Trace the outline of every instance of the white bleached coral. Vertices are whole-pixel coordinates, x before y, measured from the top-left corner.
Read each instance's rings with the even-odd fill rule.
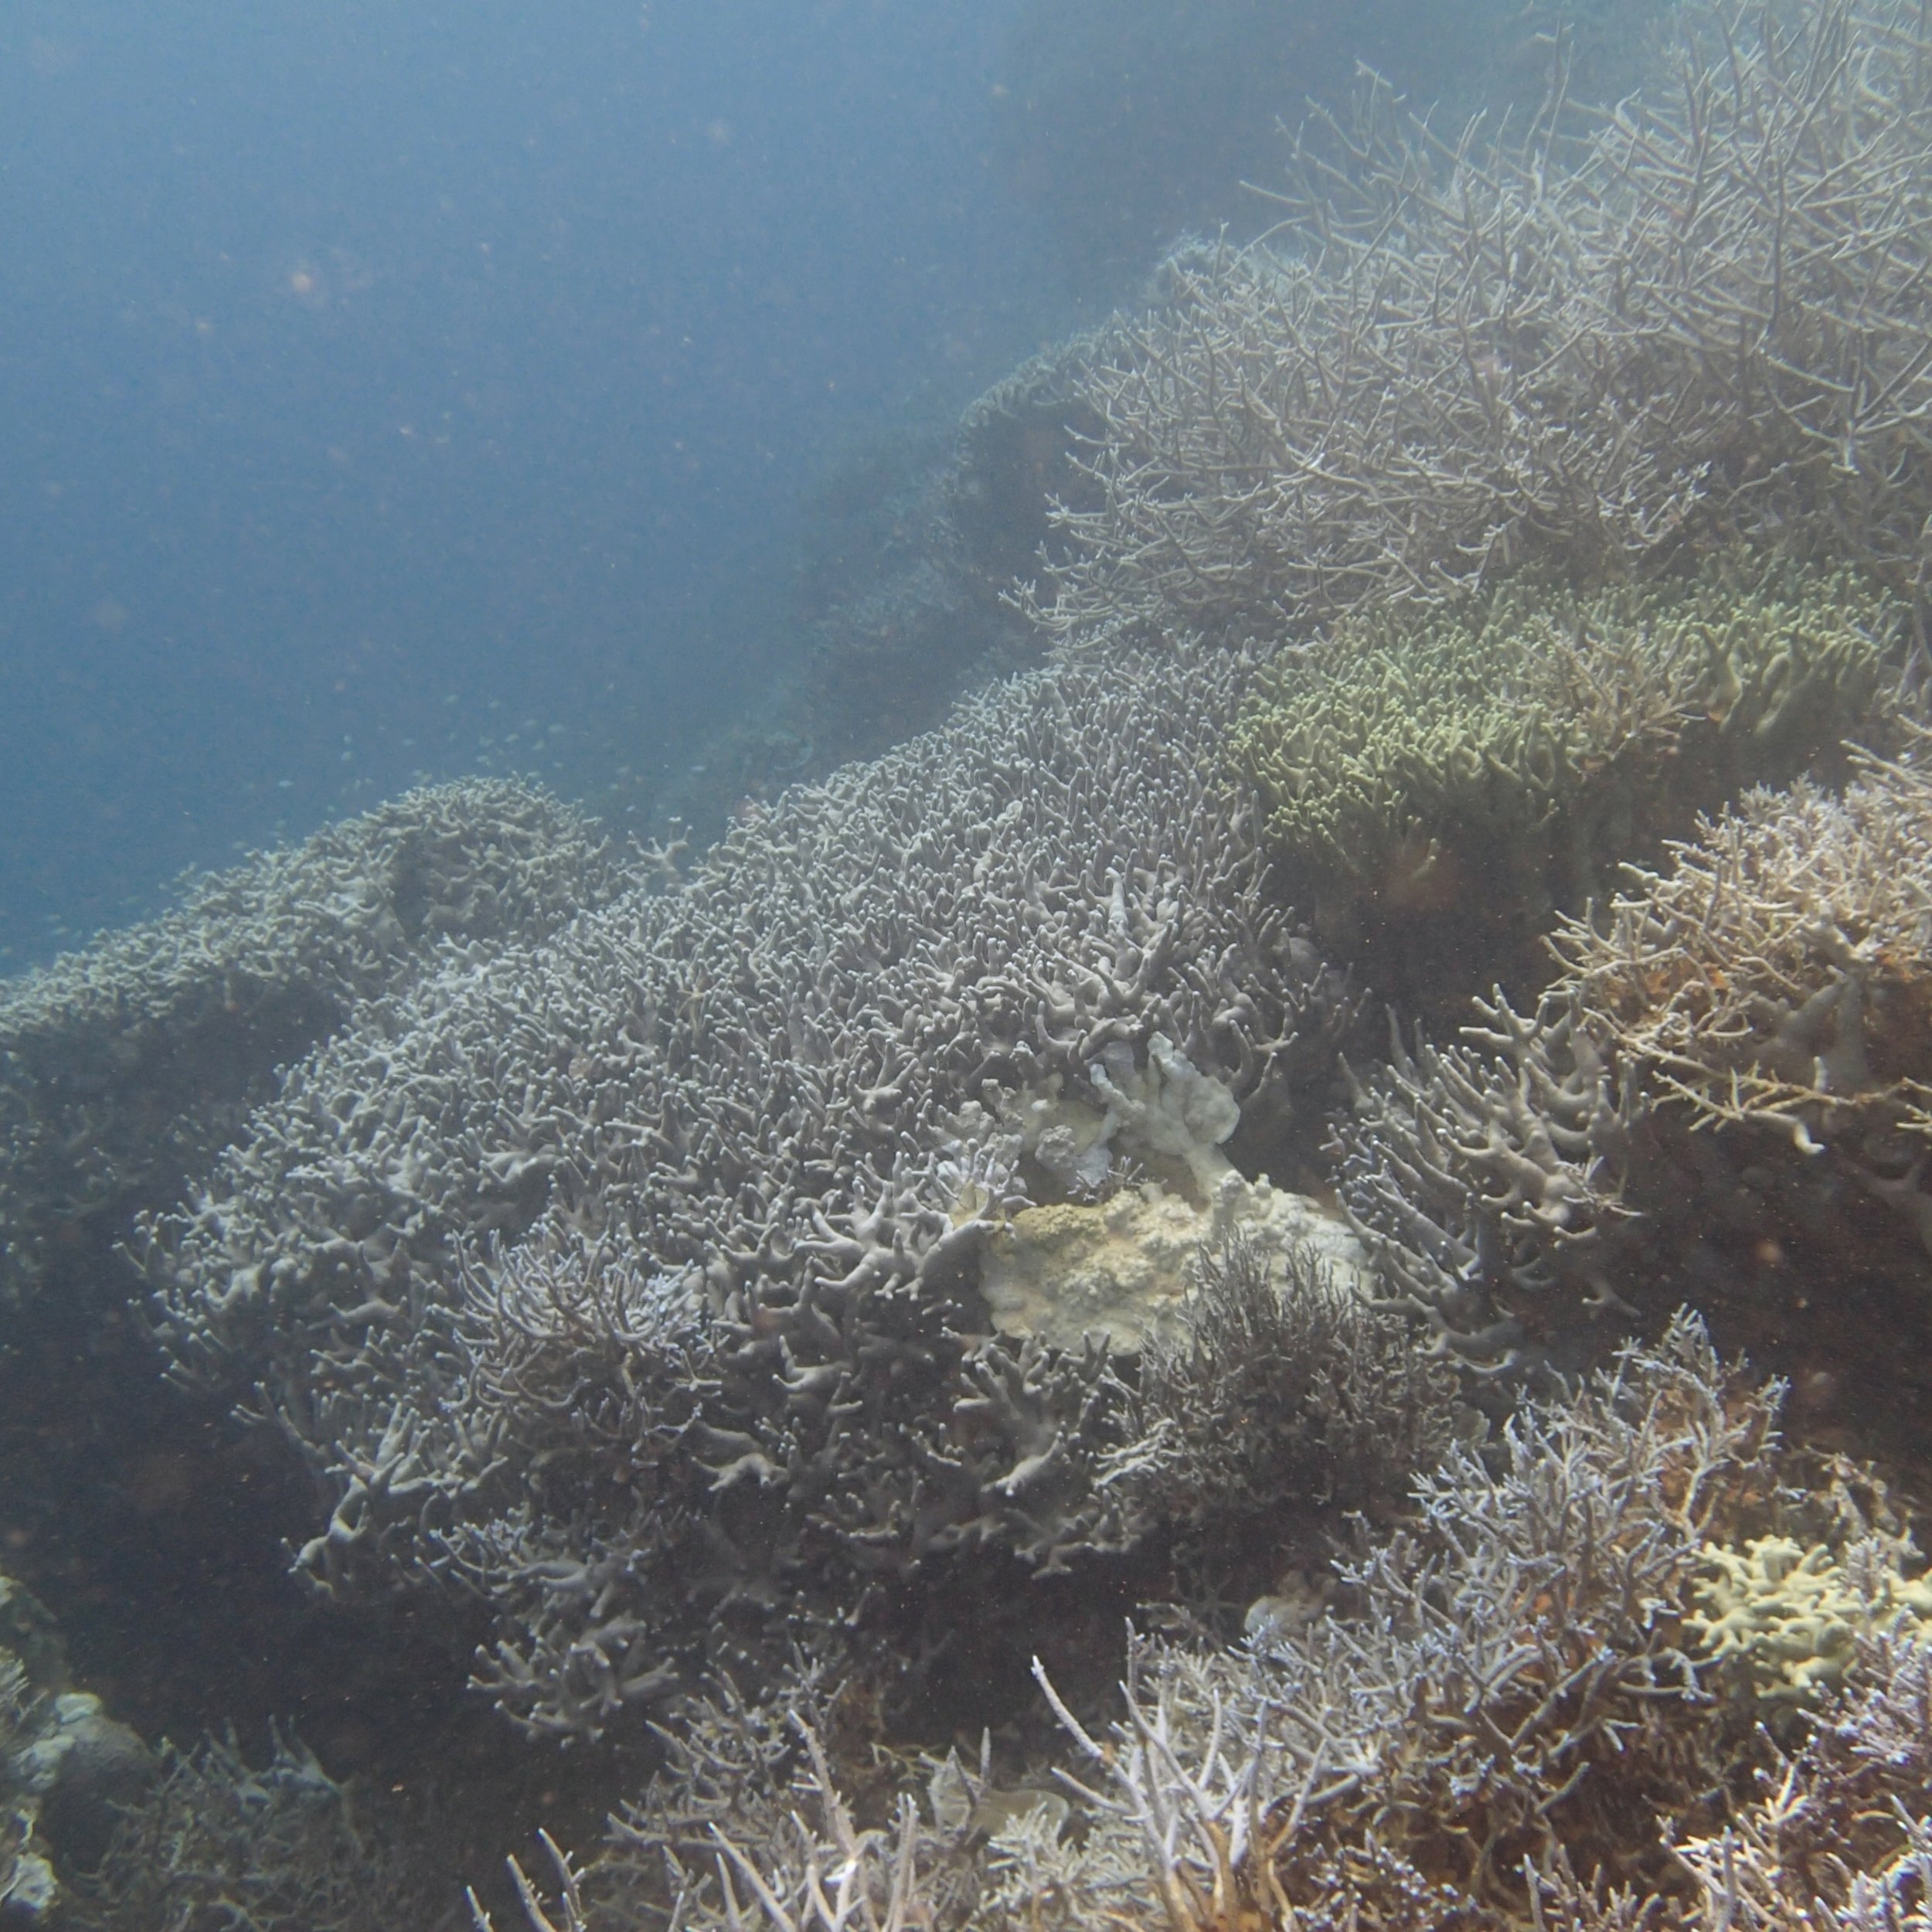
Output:
[[[481,1674],[507,1709],[540,1730],[582,1734],[666,1690],[665,1651],[835,1574],[840,1563],[903,1573],[932,1554],[989,1542],[1043,1567],[1132,1541],[1141,1527],[1117,1469],[1123,1388],[1099,1352],[989,1335],[977,1261],[989,1232],[1021,1202],[1015,1113],[1030,1095],[1085,1108],[1111,1173],[1117,1150],[1190,1187],[1224,1173],[1218,1145],[1252,1094],[1278,1114],[1298,1081],[1327,1073],[1342,996],[1271,893],[1251,808],[1215,778],[1216,749],[1253,675],[1247,658],[1185,648],[1057,665],[970,700],[943,730],[779,799],[671,891],[631,893],[537,946],[431,973],[291,1073],[187,1209],[156,1226],[151,1253],[164,1340],[181,1374],[226,1389],[279,1424],[312,1464],[329,1520],[303,1549],[303,1566],[333,1588],[432,1580],[490,1601],[502,1621]],[[631,1332],[631,1285],[669,1274],[699,1291],[702,1333]],[[530,1289],[557,1317],[532,1324]]]
[[[622,871],[593,823],[545,791],[521,782],[471,779],[417,789],[290,847],[253,855],[226,872],[184,881],[178,906],[0,986],[0,1305],[32,1299],[51,1277],[84,1292],[88,1269],[73,1264],[125,1234],[136,1211],[164,1206],[274,1091],[274,1074],[342,1026],[357,1003],[396,992],[444,951],[473,962],[480,944],[540,938],[615,893]],[[97,1235],[99,1246],[76,1244],[81,1232]]]
[[[1204,1201],[1210,1200],[1230,1164],[1218,1151],[1240,1125],[1240,1103],[1223,1082],[1197,1068],[1163,1032],[1148,1039],[1143,1062],[1127,1040],[1112,1039],[1083,1071],[1087,1097],[1068,1092],[1065,1080],[1058,1075],[1004,1105],[1005,1118],[1018,1131],[1019,1149],[1076,1196],[1097,1192],[1117,1175],[1124,1162],[1147,1165]]]

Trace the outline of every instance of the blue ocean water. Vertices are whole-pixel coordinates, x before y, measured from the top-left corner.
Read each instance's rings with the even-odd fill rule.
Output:
[[[428,780],[472,770],[529,772],[624,826],[660,820],[702,743],[805,663],[815,492],[870,443],[932,430],[1032,350],[1138,291],[1176,233],[1264,225],[1267,206],[1241,188],[1275,165],[1281,125],[1346,92],[1362,56],[1418,92],[1495,90],[1497,50],[1536,46],[1540,0],[1364,0],[1342,10],[1271,0],[595,0],[570,9],[280,0],[23,0],[0,19],[0,973],[151,910],[184,866],[213,867]]]
[[[146,909],[171,876],[362,808],[423,776],[515,768],[614,801],[761,685],[791,648],[785,604],[801,496],[838,445],[937,398],[952,407],[1029,346],[1059,297],[1049,247],[990,162],[988,96],[1011,6],[865,0],[594,0],[563,10],[477,0],[462,5],[29,0],[0,23],[0,198],[6,209],[0,365],[0,971]]]

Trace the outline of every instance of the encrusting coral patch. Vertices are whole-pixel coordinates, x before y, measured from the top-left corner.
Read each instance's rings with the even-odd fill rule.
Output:
[[[1364,1257],[1344,1224],[1304,1196],[1273,1187],[1266,1175],[1249,1182],[1221,1150],[1240,1124],[1240,1109],[1227,1087],[1194,1067],[1163,1035],[1148,1040],[1144,1067],[1123,1043],[1109,1046],[1088,1071],[1091,1104],[1054,1090],[1003,1104],[1002,1117],[1019,1130],[1019,1148],[1070,1192],[1072,1199],[1016,1208],[989,1232],[983,1247],[978,1287],[998,1330],[1073,1350],[1098,1335],[1117,1352],[1136,1353],[1154,1336],[1172,1336],[1192,1293],[1199,1251],[1240,1239],[1325,1264],[1352,1287],[1366,1285]]]
[[[1706,1573],[1693,1587],[1699,1608],[1685,1620],[1702,1655],[1734,1668],[1750,1695],[1769,1705],[1787,1700],[1816,1703],[1842,1686],[1862,1651],[1876,1638],[1932,1638],[1932,1579],[1906,1576],[1900,1565],[1905,1553],[1872,1539],[1841,1555],[1824,1543],[1804,1543],[1787,1534],[1752,1537],[1740,1548],[1713,1543],[1704,1550]]]
[[[1137,1353],[1155,1337],[1172,1338],[1194,1293],[1196,1264],[1202,1248],[1243,1236],[1277,1253],[1285,1252],[1326,1264],[1355,1293],[1366,1291],[1369,1277],[1364,1255],[1345,1225],[1302,1196],[1274,1188],[1264,1179],[1249,1183],[1231,1168],[1210,1209],[1197,1208],[1184,1196],[1148,1184],[1130,1185],[1100,1203],[1058,1202],[1018,1209],[988,1237],[980,1286],[995,1326],[1003,1334],[1038,1338],[1063,1349],[1077,1348],[1087,1335],[1100,1335],[1117,1352]]]

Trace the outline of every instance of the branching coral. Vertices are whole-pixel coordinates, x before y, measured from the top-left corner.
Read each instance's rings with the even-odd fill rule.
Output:
[[[1415,1485],[1413,1519],[1338,1563],[1338,1587],[1320,1614],[1233,1651],[1131,1637],[1122,1715],[1107,1726],[1078,1711],[1039,1673],[1073,1756],[1059,1778],[1070,1810],[951,1758],[915,1794],[904,1766],[859,1804],[825,1737],[823,1694],[808,1689],[794,1730],[726,1701],[694,1712],[695,1740],[586,1868],[553,1851],[561,1904],[525,1900],[540,1932],[626,1932],[655,1924],[824,1932],[840,1926],[958,1926],[1046,1932],[1100,1923],[1182,1932],[1349,1927],[1614,1929],[1917,1924],[1925,1896],[1930,1650],[1900,1632],[1862,1639],[1844,1679],[1779,1745],[1708,1691],[1690,1607],[1712,1544],[1804,1516],[1811,1503],[1784,1488],[1773,1424],[1780,1392],[1723,1372],[1688,1315],[1570,1395],[1529,1404],[1491,1445],[1457,1447]]]
[[[1932,1249],[1932,1199],[1924,1186],[1932,1111],[1932,791],[1921,741],[1896,763],[1861,756],[1842,795],[1801,782],[1784,794],[1753,793],[1676,849],[1661,872],[1632,871],[1626,889],[1588,919],[1564,920],[1552,940],[1565,970],[1552,996],[1577,1005],[1608,1056],[1648,1105],[1648,1174],[1628,1192],[1666,1246],[1677,1236],[1744,1247],[1746,1281],[1724,1318],[1770,1339],[1764,1311],[1781,1304],[1785,1328],[1801,1327],[1812,1288],[1828,1284],[1837,1316],[1811,1344],[1837,1356],[1833,1369],[1876,1394],[1875,1377],[1914,1390],[1922,1372],[1927,1249]],[[1790,1257],[1788,1278],[1774,1298],[1749,1284],[1758,1261]],[[1923,1403],[1906,1395],[1891,1425],[1910,1433]]]
[[[1812,756],[1867,720],[1896,620],[1893,607],[1843,571],[1828,577],[1730,559],[1689,583],[1599,592],[1581,599],[1515,584],[1476,615],[1378,612],[1345,620],[1321,645],[1277,658],[1232,736],[1233,759],[1267,801],[1268,830],[1298,900],[1312,906],[1324,933],[1353,937],[1469,905],[1502,934],[1543,923],[1552,903],[1581,910],[1609,866],[1748,784],[1789,778]]]
[[[1448,600],[1537,561],[1581,584],[1648,570],[1703,532],[1753,534],[1864,566],[1916,599],[1931,492],[1932,358],[1925,328],[1932,217],[1932,104],[1918,8],[1909,0],[1831,0],[1792,13],[1724,4],[1688,14],[1681,53],[1651,91],[1580,128],[1557,94],[1520,131],[1444,137],[1406,118],[1386,89],[1369,88],[1352,123],[1321,127],[1297,145],[1280,230],[1265,246],[1202,250],[1175,262],[1172,301],[1134,326],[1125,349],[1092,366],[1083,398],[1103,423],[1083,458],[1094,505],[1063,508],[1055,521],[1067,552],[1031,609],[1051,634],[1074,641],[1121,629],[1265,638],[1301,634],[1364,603]]]
[[[1845,1905],[1858,1886],[1860,1874],[1879,1873],[1916,1883],[1920,1915],[1932,1908],[1931,1872],[1924,1862],[1932,1811],[1932,1647],[1922,1631],[1862,1638],[1848,1668],[1843,1693],[1826,1702],[1798,1751],[1791,1771],[1771,1783],[1752,1821],[1774,1855],[1780,1889],[1791,1901]]]
[[[1397,0],[1362,0],[1339,12],[1314,0],[1240,1],[1202,12],[1181,0],[1125,0],[1100,15],[1067,0],[1029,0],[1010,17],[992,106],[993,154],[1005,174],[1054,228],[1056,273],[1086,297],[1141,267],[1146,249],[1161,237],[1240,212],[1238,186],[1269,155],[1279,115],[1311,95],[1332,98],[1363,60],[1396,80],[1466,99],[1494,90],[1503,74],[1535,88],[1542,63],[1518,52],[1539,28],[1584,26],[1594,5],[1574,0],[1533,0],[1530,6],[1477,0],[1450,17],[1417,14]],[[1619,9],[1612,32],[1590,35],[1594,50],[1627,52],[1654,0]],[[1266,221],[1266,209],[1249,208],[1250,229]]]
[[[1533,1016],[1516,1015],[1499,993],[1461,1044],[1439,1048],[1419,1039],[1412,1054],[1392,1028],[1392,1060],[1357,1083],[1352,1111],[1336,1122],[1333,1143],[1343,1210],[1380,1270],[1386,1300],[1424,1318],[1439,1349],[1486,1368],[1513,1367],[1532,1332],[1543,1336],[1618,1302],[1600,1255],[1605,1232],[1621,1216],[1631,1134],[1641,1110],[1633,1083],[1608,1057],[1587,1015],[1563,1000],[1546,1000]]]
[[[272,1073],[342,1025],[356,1002],[394,991],[444,945],[538,937],[615,893],[620,869],[587,821],[546,793],[519,783],[472,780],[421,790],[191,886],[176,910],[106,938],[0,989],[0,1301],[37,1287],[59,1243],[87,1226],[102,1245],[124,1234],[135,1210],[161,1207],[211,1160],[270,1089]]]
[[[278,1734],[260,1769],[248,1764],[233,1743],[209,1740],[190,1753],[165,1744],[158,1756],[68,1679],[60,1639],[46,1613],[9,1580],[0,1577],[0,1923],[9,1927],[59,1927],[65,1932],[176,1932],[200,1925],[240,1925],[262,1932],[352,1932],[439,1923],[434,1893],[444,1888],[422,1846],[406,1847],[400,1811],[368,1793],[354,1794],[331,1779],[306,1748]]]
[[[1858,754],[1842,795],[1801,780],[1785,792],[1753,791],[1673,851],[1667,871],[1628,870],[1629,885],[1605,907],[1562,920],[1550,942],[1564,970],[1530,1019],[1487,1006],[1460,1046],[1403,1049],[1362,1080],[1354,1113],[1335,1132],[1344,1205],[1382,1269],[1387,1293],[1421,1310],[1452,1347],[1488,1359],[1519,1342],[1526,1318],[1545,1335],[1573,1322],[1577,1304],[1540,1292],[1556,1282],[1604,1306],[1620,1294],[1604,1233],[1625,1213],[1679,1225],[1700,1175],[1743,1236],[1760,1247],[1801,1238],[1845,1271],[1854,1237],[1872,1281],[1902,1282],[1886,1303],[1906,1320],[1924,1270],[1910,1237],[1932,1235],[1932,1202],[1922,1187],[1932,1107],[1932,796],[1921,743],[1897,762]],[[1852,1226],[1873,1198],[1899,1210],[1898,1243]]]
[[[1436,146],[1376,94],[1345,165],[1304,148],[1303,254],[1199,253],[1176,263],[1170,308],[1094,345],[1074,386],[1094,433],[1043,624],[1083,649],[968,704],[943,732],[750,814],[689,878],[561,920],[562,881],[605,878],[587,842],[469,923],[412,904],[408,971],[386,951],[397,906],[357,901],[322,1046],[291,1070],[185,1208],[148,1223],[155,1316],[178,1376],[233,1398],[303,1458],[321,1499],[299,1567],[332,1590],[428,1587],[495,1616],[477,1680],[525,1728],[553,1740],[672,1726],[665,1782],[620,1823],[621,1859],[553,1862],[559,1905],[522,1889],[532,1923],[815,1927],[1104,1922],[1213,1927],[1796,1922],[1816,1906],[1862,1922],[1924,1911],[1923,1670],[1901,1616],[1849,1616],[1851,1557],[1808,1555],[1772,1460],[1773,1393],[1722,1373],[1694,1321],[1476,1441],[1456,1372],[1556,1358],[1590,1315],[1621,1307],[1606,1252],[1632,1206],[1633,1142],[1666,1119],[1844,1147],[1866,1186],[1932,1220],[1903,1148],[1932,1132],[1926,977],[1932,808],[1920,764],[1866,760],[1847,793],[1751,798],[1596,920],[1563,928],[1563,982],[1526,1015],[1498,994],[1457,1045],[1395,1039],[1334,1128],[1343,1207],[1382,1272],[1377,1307],[1236,1245],[1206,1262],[1187,1333],[1140,1358],[995,1333],[978,1267],[990,1232],[1028,1198],[1104,1196],[1129,1155],[1204,1198],[1230,1179],[1209,1151],[1325,1078],[1348,999],[1286,911],[1252,798],[1225,788],[1226,734],[1255,694],[1246,639],[1343,621],[1316,654],[1277,671],[1241,741],[1284,852],[1336,896],[1429,880],[1458,847],[1502,853],[1538,917],[1692,792],[1796,764],[1869,706],[1887,609],[1849,574],[1709,590],[1659,573],[1737,532],[1845,557],[1912,597],[1931,491],[1923,46],[1901,11],[1827,2],[1792,32],[1776,17],[1684,63],[1681,107],[1621,111],[1577,141],[1553,108],[1519,145]],[[1257,1617],[1243,1651],[1134,1639],[1117,1723],[1042,1679],[1074,1773],[1057,1808],[952,1758],[913,1793],[903,1764],[839,1750],[834,1703],[774,1667],[794,1638],[876,1665],[944,1577],[1056,1570],[1167,1532],[1165,1558],[1294,1499],[1364,1517],[1328,1587]],[[287,1752],[264,1774],[213,1750],[174,1762],[134,1862],[171,1867],[185,1896],[255,1917],[355,1922],[342,1793]],[[1420,617],[1527,562],[1597,593]],[[1733,1671],[1803,1691],[1789,1732],[1753,1733],[1716,1690]],[[679,1692],[723,1662],[743,1665],[747,1703],[675,1709]],[[159,1909],[104,1881],[121,1923]],[[0,1724],[28,1712],[19,1680],[0,1681]]]
[[[699,1932],[764,1924],[773,1932],[894,1932],[964,1924],[978,1900],[981,1846],[992,1820],[1029,1809],[1029,1794],[994,1793],[985,1759],[971,1767],[954,1753],[923,1764],[923,1791],[908,1791],[904,1760],[883,1770],[866,1756],[885,1757],[811,1672],[790,1673],[781,1697],[761,1706],[747,1704],[729,1683],[685,1705],[676,1730],[662,1732],[669,1761],[638,1802],[624,1804],[610,1821],[606,1845],[586,1867],[544,1836],[552,1906],[514,1859],[510,1872],[532,1932],[614,1932],[648,1921]],[[1029,1797],[1064,1818],[1064,1801],[1038,1792]],[[472,1913],[482,1932],[492,1923],[471,1893]]]
[[[145,1932],[218,1924],[247,1927],[250,1932],[380,1932],[446,1921],[437,1900],[448,1879],[427,1865],[420,1847],[406,1846],[399,1818],[382,1804],[335,1783],[301,1745],[277,1735],[265,1764],[251,1767],[233,1744],[208,1740],[192,1753],[167,1748],[158,1787],[124,1812],[97,1869],[85,1878],[62,1924],[77,1932]]]
[[[1428,1466],[1454,1434],[1458,1379],[1445,1365],[1414,1348],[1404,1319],[1370,1308],[1354,1289],[1341,1286],[1305,1250],[1290,1249],[1278,1275],[1271,1255],[1240,1233],[1199,1257],[1197,1284],[1182,1332],[1144,1350],[1135,1381],[1132,1434],[1159,1444],[1163,1452],[1140,1479],[1153,1515],[1216,1541],[1251,1536],[1253,1518],[1289,1508],[1358,1511],[1389,1505],[1417,1470]]]
[[[1698,1932],[1812,1932],[1822,1925],[1853,1932],[1923,1932],[1932,1922],[1932,1648],[1920,1640],[1893,1638],[1862,1642],[1851,1661],[1849,1691],[1826,1708],[1799,1749],[1760,1776],[1760,1792],[1720,1832],[1685,1834],[1675,1849],[1696,1889],[1672,1919],[1633,1890],[1580,1883],[1573,1870],[1560,1862],[1535,1878],[1536,1924],[1597,1932],[1680,1922]]]
[[[1804,1805],[1804,1795],[1788,1783],[1720,1838],[1687,1842],[1679,1853],[1699,1883],[1699,1909],[1692,1923],[1702,1932],[1808,1932],[1823,1923],[1849,1932],[1924,1932],[1932,1923],[1932,1827],[1921,1817],[1904,1811],[1899,1816],[1900,1846],[1889,1858],[1858,1869],[1846,1859],[1815,1858],[1812,1864],[1821,1876],[1834,1865],[1827,1882],[1815,1892],[1802,1886],[1785,1865],[1785,1841]]]
[[[1571,1403],[1532,1405],[1510,1423],[1495,1456],[1455,1447],[1415,1488],[1419,1523],[1338,1566],[1345,1604],[1253,1655],[1215,1656],[1147,1645],[1128,1685],[1128,1716],[1114,1743],[1078,1732],[1075,1740],[1105,1782],[1092,1799],[1104,1831],[1141,1838],[1141,1896],[1114,1908],[1152,1919],[1151,1886],[1176,1929],[1226,1924],[1244,1907],[1276,1923],[1305,1905],[1345,1923],[1351,1906],[1372,1916],[1376,1889],[1397,1869],[1473,1919],[1520,1900],[1521,1871],[1565,1846],[1573,1857],[1662,1868],[1661,1825],[1702,1785],[1681,1727],[1698,1706],[1694,1669],[1679,1648],[1670,1607],[1685,1597],[1707,1533],[1767,1488],[1774,1399],[1727,1387],[1696,1323],[1681,1320],[1658,1349],[1632,1351]]]
[[[335,1506],[302,1566],[334,1587],[381,1577],[462,1583],[499,1607],[505,1629],[485,1675],[511,1710],[541,1728],[583,1731],[664,1688],[663,1625],[706,1604],[776,1607],[821,1562],[901,1573],[929,1554],[990,1539],[1047,1567],[1136,1533],[1125,1486],[1103,1480],[1128,1444],[1105,1354],[1002,1345],[975,1301],[975,1255],[989,1224],[1043,1176],[1008,1120],[1029,1096],[1139,1094],[1154,1045],[1228,1107],[1328,1068],[1338,992],[1269,893],[1251,815],[1215,783],[1211,750],[1247,688],[1244,660],[1186,652],[1056,668],[971,702],[944,732],[781,801],[672,893],[631,895],[552,942],[433,971],[294,1071],[188,1210],[158,1226],[151,1255],[166,1342],[182,1372],[230,1389],[275,1420],[313,1464]]]
[[[1786,1133],[1801,1150],[1825,1139],[1901,1127],[1921,1134],[1932,1127],[1927,1096],[1932,1066],[1932,793],[1922,747],[1908,763],[1861,759],[1857,780],[1838,797],[1801,782],[1787,793],[1755,792],[1675,850],[1668,872],[1634,872],[1632,886],[1595,918],[1565,920],[1552,942],[1565,969],[1562,988],[1602,1019],[1621,1057],[1700,1123],[1750,1122]]]

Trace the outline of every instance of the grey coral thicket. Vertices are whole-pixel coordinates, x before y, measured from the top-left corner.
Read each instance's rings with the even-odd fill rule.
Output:
[[[1633,1346],[1572,1393],[1525,1405],[1493,1443],[1454,1447],[1413,1486],[1411,1515],[1337,1561],[1335,1591],[1310,1617],[1230,1649],[1131,1634],[1121,1716],[1105,1725],[1078,1715],[1043,1670],[1036,1673],[1068,1740],[1063,1768],[1001,1787],[988,1754],[899,1767],[842,1747],[838,1713],[821,1685],[795,1683],[789,1726],[724,1693],[695,1703],[665,1772],[613,1821],[606,1849],[582,1866],[553,1848],[546,1886],[521,1888],[533,1932],[623,1932],[648,1924],[779,1932],[934,1926],[1056,1932],[1097,1924],[1206,1932],[1240,1927],[1507,1929],[1923,1927],[1932,1855],[1927,1778],[1927,1649],[1896,1634],[1868,1638],[1809,1735],[1778,1743],[1710,1693],[1723,1668],[1699,1641],[1690,1607],[1714,1542],[1817,1513],[1774,1432],[1781,1391],[1721,1367],[1697,1318],[1680,1313],[1655,1345]],[[1825,1506],[1854,1543],[1869,1526],[1845,1496]]]
[[[448,964],[365,1017],[288,1078],[187,1209],[155,1225],[151,1253],[165,1342],[181,1373],[234,1389],[281,1425],[322,1478],[333,1511],[301,1564],[332,1585],[376,1572],[462,1580],[506,1609],[503,1645],[487,1674],[509,1709],[545,1728],[596,1728],[628,1702],[663,1689],[648,1570],[675,1525],[699,1516],[713,1600],[780,1598],[790,1570],[827,1543],[873,1569],[988,1536],[1043,1564],[1132,1535],[1105,1473],[1112,1373],[1097,1353],[1079,1359],[988,1339],[968,1263],[989,1216],[1025,1184],[1007,1106],[1058,1083],[1083,1092],[1099,1055],[1164,1035],[1243,1100],[1320,1062],[1335,992],[1267,893],[1253,814],[1216,781],[1214,752],[1252,675],[1240,656],[1182,651],[1046,670],[967,703],[945,730],[777,801],[668,893],[631,895],[547,944]],[[607,1437],[580,1417],[624,1413]]]
[[[98,1227],[111,1240],[138,1208],[161,1206],[209,1162],[269,1090],[274,1068],[300,1056],[345,1020],[355,1002],[395,989],[443,946],[468,947],[544,934],[617,891],[621,869],[589,821],[546,792],[522,782],[470,779],[413,791],[290,847],[257,855],[226,872],[191,883],[179,906],[0,987],[0,1304],[37,1292],[76,1227]]]
[[[1376,83],[1352,120],[1316,125],[1296,143],[1270,243],[1183,251],[1172,264],[1172,298],[1096,355],[1077,393],[1101,426],[1084,440],[1078,498],[1058,509],[1046,590],[1028,606],[1049,633],[1070,639],[1183,627],[1232,638],[1299,635],[1363,604],[1444,602],[1537,563],[1584,584],[1648,571],[1713,532],[1757,536],[1869,568],[1901,593],[1920,594],[1922,532],[1932,495],[1924,430],[1932,416],[1932,364],[1923,351],[1932,137],[1920,9],[1907,0],[1686,9],[1676,53],[1650,88],[1602,115],[1573,114],[1559,90],[1544,113],[1497,132],[1478,121],[1447,138]]]

